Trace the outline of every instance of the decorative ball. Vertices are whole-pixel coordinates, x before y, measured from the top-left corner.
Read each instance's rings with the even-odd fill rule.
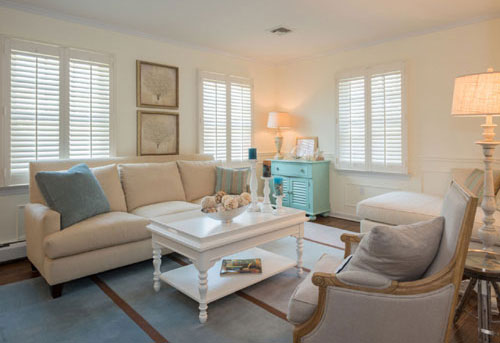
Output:
[[[244,199],[244,201],[245,199],[247,203],[250,203],[252,200],[251,195],[249,193],[245,192],[241,193],[240,197]]]
[[[227,193],[223,191],[220,191],[216,193],[215,197],[216,203],[220,203],[222,202],[222,198],[226,195],[227,195]]]
[[[229,196],[225,196],[223,199],[223,205],[226,209],[227,210],[237,209],[239,205],[237,199],[233,197]]]
[[[218,212],[222,212],[226,211],[226,208],[223,206],[218,206],[216,211]]]
[[[215,208],[217,204],[214,196],[207,196],[202,199],[201,204],[202,209],[206,210],[207,209],[211,208]]]

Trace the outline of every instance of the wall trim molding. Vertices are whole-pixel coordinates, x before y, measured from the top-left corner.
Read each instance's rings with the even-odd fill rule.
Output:
[[[0,196],[5,196],[21,194],[28,194],[29,190],[29,186],[27,185],[15,185],[17,186],[12,186],[0,187]]]
[[[24,241],[20,242],[15,242],[3,247],[0,247],[0,263],[3,262],[14,260],[26,257],[27,256],[26,251],[26,243],[27,242]]]

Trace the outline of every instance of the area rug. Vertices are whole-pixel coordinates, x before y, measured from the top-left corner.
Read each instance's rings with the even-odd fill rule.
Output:
[[[291,342],[293,327],[286,319],[288,300],[296,286],[305,276],[322,254],[326,253],[336,256],[340,261],[343,257],[343,244],[339,238],[343,230],[312,223],[305,223],[304,264],[306,271],[302,277],[298,277],[295,267],[248,288],[209,304],[209,319],[205,325],[198,322],[198,304],[173,288],[163,283],[159,292],[154,292],[152,286],[152,262],[147,261],[74,281],[66,284],[62,298],[51,299],[45,281],[40,277],[6,285],[0,287],[0,342],[42,343],[47,342],[161,342],[183,343],[192,342],[222,343],[243,342]],[[296,256],[295,239],[290,237],[265,244],[260,247],[291,258]],[[177,268],[188,262],[179,255],[163,256],[162,272]]]

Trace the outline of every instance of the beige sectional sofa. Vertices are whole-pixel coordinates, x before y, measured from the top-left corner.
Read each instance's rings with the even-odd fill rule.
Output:
[[[151,156],[94,160],[65,160],[36,162],[30,163],[30,203],[25,206],[25,225],[28,259],[50,285],[53,297],[60,296],[64,282],[145,260],[152,257],[151,236],[146,226],[152,218],[200,208],[199,203],[203,196],[215,194],[216,163],[210,155],[173,155],[169,156]],[[37,172],[65,170],[79,163],[86,163],[92,170],[101,185],[110,205],[111,211],[85,220],[60,230],[60,214],[48,208],[34,178]]]

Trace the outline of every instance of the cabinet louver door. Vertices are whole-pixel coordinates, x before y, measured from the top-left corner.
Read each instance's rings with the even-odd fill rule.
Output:
[[[289,195],[290,189],[290,185],[289,181],[291,181],[287,178],[283,178],[283,200],[282,205],[287,207],[290,206],[290,193]]]
[[[309,180],[305,179],[296,178],[292,178],[290,181],[291,194],[290,199],[290,207],[296,208],[298,209],[307,210],[309,206]]]

